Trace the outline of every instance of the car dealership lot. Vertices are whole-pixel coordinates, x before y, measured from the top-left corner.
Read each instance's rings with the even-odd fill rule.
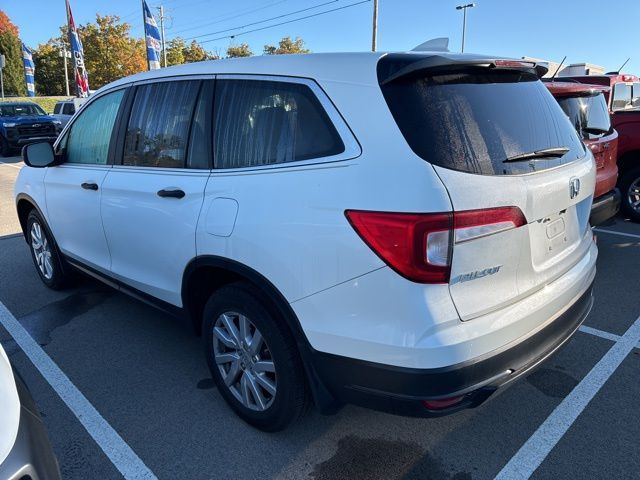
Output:
[[[439,419],[402,418],[349,406],[334,416],[323,416],[312,410],[304,420],[283,432],[268,435],[246,425],[232,413],[215,390],[202,355],[201,342],[186,325],[148,306],[89,279],[82,279],[75,288],[62,292],[49,291],[40,283],[23,238],[13,235],[19,231],[11,189],[21,163],[16,159],[1,159],[0,168],[0,301],[95,409],[98,417],[119,434],[119,441],[93,440],[71,409],[61,399],[8,332],[0,325],[0,341],[30,388],[46,423],[65,478],[118,478],[119,472],[105,452],[121,452],[127,448],[158,478],[426,478],[445,479],[494,478],[516,454],[523,465],[532,460],[538,450],[526,447],[528,440],[550,452],[535,471],[532,478],[565,478],[579,473],[592,478],[634,478],[640,466],[640,382],[640,348],[624,355],[619,366],[612,362],[611,349],[625,338],[640,316],[640,226],[619,219],[598,229],[599,254],[594,309],[584,324],[593,330],[577,333],[572,341],[538,370],[480,408]],[[573,414],[565,435],[540,437],[538,427],[564,421]],[[598,380],[605,384],[582,411],[579,403],[597,390]]]

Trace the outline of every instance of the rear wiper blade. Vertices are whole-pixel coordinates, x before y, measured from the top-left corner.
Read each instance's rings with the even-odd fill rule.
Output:
[[[552,147],[554,148],[549,148],[520,154],[509,157],[502,162],[504,163],[515,162],[539,159],[548,158],[559,158],[563,156],[568,153],[570,149],[566,147]]]

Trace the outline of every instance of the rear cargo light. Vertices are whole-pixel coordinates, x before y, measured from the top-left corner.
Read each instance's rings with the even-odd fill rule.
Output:
[[[496,67],[515,68],[532,68],[536,66],[535,62],[522,61],[516,60],[496,60],[493,62]]]
[[[502,207],[498,208],[474,210],[455,212],[454,217],[455,239],[456,244],[472,240],[522,226],[526,224],[526,220],[520,209],[516,207]]]
[[[524,225],[526,221],[521,211],[516,207],[502,207],[500,208],[464,211],[452,213],[405,213],[346,210],[345,215],[352,226],[368,246],[388,265],[401,275],[415,283],[449,283],[452,253],[454,243],[462,243]]]

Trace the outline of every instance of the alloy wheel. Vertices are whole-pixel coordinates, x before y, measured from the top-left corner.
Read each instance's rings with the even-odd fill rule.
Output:
[[[264,411],[270,407],[276,397],[277,383],[275,365],[269,348],[261,333],[250,319],[246,316],[236,312],[225,312],[218,317],[213,327],[213,352],[215,363],[226,386],[236,399],[245,407],[255,411]]]
[[[41,225],[37,222],[33,222],[31,228],[30,234],[31,238],[31,244],[38,268],[45,279],[50,280],[53,276],[54,270],[52,260],[51,248],[46,236]]]
[[[640,213],[640,177],[632,182],[628,189],[627,196],[628,194],[628,202],[630,207],[637,212]]]

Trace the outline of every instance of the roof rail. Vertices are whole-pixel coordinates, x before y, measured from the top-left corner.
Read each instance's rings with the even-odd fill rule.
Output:
[[[419,45],[412,49],[412,51],[428,51],[449,52],[448,46],[449,42],[449,37],[440,37],[438,38],[431,39]]]

